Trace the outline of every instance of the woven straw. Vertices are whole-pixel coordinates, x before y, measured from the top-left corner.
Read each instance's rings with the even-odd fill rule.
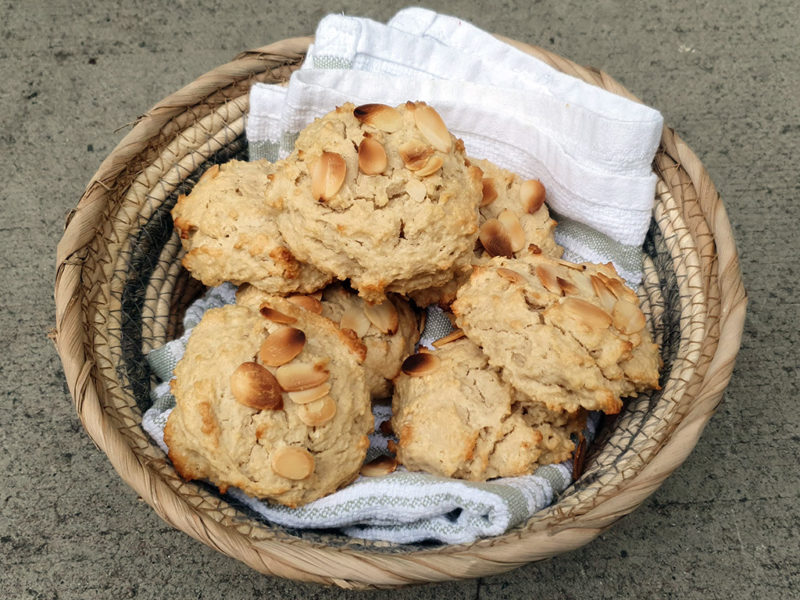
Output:
[[[722,203],[700,161],[672,130],[665,128],[654,166],[659,178],[652,225],[646,241],[645,280],[639,291],[642,303],[665,362],[661,391],[632,400],[613,423],[607,423],[587,457],[583,475],[550,507],[507,534],[466,545],[400,545],[356,540],[330,533],[293,531],[263,522],[202,484],[183,482],[140,427],[142,411],[148,407],[151,376],[142,353],[179,334],[182,309],[203,290],[180,267],[181,249],[168,214],[179,193],[186,193],[209,164],[247,156],[243,128],[251,83],[285,81],[301,62],[311,38],[295,38],[245,53],[163,100],[142,117],[100,167],[69,219],[58,249],[55,293],[57,328],[55,339],[78,414],[91,439],[105,452],[122,478],[169,524],[263,573],[354,588],[391,587],[414,583],[476,577],[500,572],[582,546],[636,507],[688,456],[718,404],[731,374],[742,331],[746,301],[730,226]],[[567,73],[626,97],[633,97],[607,74],[582,67],[541,49],[505,40]]]

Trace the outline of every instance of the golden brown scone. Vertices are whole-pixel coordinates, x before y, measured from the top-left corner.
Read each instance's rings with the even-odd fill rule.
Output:
[[[575,448],[570,434],[579,432],[585,423],[585,411],[573,414],[552,411],[515,390],[501,379],[498,370],[492,367],[477,345],[464,337],[446,344],[434,352],[412,355],[404,364],[403,373],[397,377],[392,406],[392,428],[398,437],[397,460],[411,470],[420,470],[443,476],[478,481],[499,477],[517,476],[531,473],[540,465],[565,461]]]
[[[180,197],[172,211],[174,224],[186,253],[181,263],[193,276],[210,287],[229,281],[237,285],[247,282],[274,293],[301,292],[312,292],[326,285],[332,278],[311,266],[299,262],[288,249],[279,232],[275,220],[281,210],[280,205],[268,202],[267,193],[275,166],[264,160],[249,162],[233,160],[218,166],[214,165],[206,171],[189,195]]]
[[[581,407],[613,414],[622,408],[621,397],[632,396],[649,389],[657,389],[660,360],[657,346],[653,343],[635,293],[625,286],[611,265],[573,264],[536,253],[512,259],[495,257],[485,265],[475,268],[469,282],[460,288],[452,308],[458,326],[474,341],[482,347],[492,365],[502,369],[503,378],[518,390],[556,410],[574,411]]]
[[[208,479],[223,491],[232,485],[252,496],[291,506],[302,505],[332,492],[356,478],[366,454],[373,425],[370,400],[359,358],[353,350],[353,342],[328,320],[282,299],[274,298],[257,310],[233,304],[208,311],[190,336],[184,356],[176,368],[172,388],[177,404],[167,420],[164,438],[177,473],[187,479]]]
[[[443,284],[459,272],[468,269],[478,230],[478,206],[481,196],[481,171],[467,164],[462,143],[449,133],[437,112],[424,103],[409,102],[396,108],[375,104],[356,107],[349,102],[310,124],[298,137],[295,150],[276,172],[274,192],[284,201],[285,209],[278,217],[279,230],[294,255],[341,280],[347,280],[367,300],[378,304],[389,291],[406,295],[415,290]]]

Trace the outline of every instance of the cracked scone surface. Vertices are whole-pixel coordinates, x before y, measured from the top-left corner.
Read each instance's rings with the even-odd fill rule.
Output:
[[[407,294],[413,290],[440,285],[452,278],[454,273],[468,269],[478,230],[478,206],[481,196],[481,171],[467,164],[462,143],[450,134],[436,112],[426,104],[409,102],[396,108],[380,105],[355,106],[348,103],[312,123],[299,134],[294,151],[277,172],[275,192],[284,200],[285,209],[278,218],[280,231],[294,255],[343,281],[348,279],[361,296],[372,302],[380,302],[387,291]]]
[[[561,462],[569,458],[575,446],[569,435],[580,430],[585,422],[585,413],[570,414],[550,411],[540,403],[532,401],[503,381],[477,345],[465,338],[461,338],[424,357],[425,361],[436,363],[415,373],[413,368],[397,377],[392,405],[392,428],[398,437],[397,460],[411,470],[419,470],[442,476],[478,481],[499,477],[517,476],[532,473],[538,465]]]
[[[460,288],[452,308],[458,326],[474,341],[482,347],[492,365],[502,369],[502,377],[517,389],[555,410],[575,411],[581,408],[618,414],[622,406],[621,398],[658,387],[659,352],[648,330],[635,293],[625,286],[611,265],[573,264],[536,253],[512,259],[496,257],[474,270],[469,282]]]
[[[274,293],[309,292],[319,289],[331,280],[329,275],[297,260],[287,247],[280,234],[275,220],[280,211],[280,205],[270,201],[267,196],[275,166],[264,160],[249,162],[233,160],[207,170],[188,195],[180,197],[172,211],[173,220],[186,253],[182,260],[184,267],[207,286],[214,286],[229,281],[237,285],[247,282]]]
[[[183,359],[177,364],[172,389],[177,404],[167,420],[164,439],[177,472],[186,479],[207,479],[224,491],[232,485],[250,495],[290,506],[299,506],[330,493],[356,478],[368,448],[368,435],[373,425],[369,396],[358,356],[351,350],[348,339],[329,321],[280,299],[274,299],[259,312],[237,304],[209,310],[190,336]]]

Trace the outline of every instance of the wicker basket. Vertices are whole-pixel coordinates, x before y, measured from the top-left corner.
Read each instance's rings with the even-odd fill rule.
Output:
[[[257,520],[204,485],[182,481],[140,427],[141,413],[148,406],[151,377],[142,354],[179,333],[182,309],[203,290],[180,268],[180,244],[173,232],[169,211],[180,193],[186,193],[208,165],[247,155],[243,129],[251,82],[284,82],[300,64],[311,38],[295,38],[245,53],[163,100],[142,117],[100,167],[69,219],[58,249],[58,268],[55,288],[57,331],[55,340],[79,417],[92,439],[105,452],[122,478],[169,524],[263,573],[354,588],[391,587],[414,583],[476,577],[500,572],[582,546],[636,507],[686,458],[719,402],[731,374],[742,331],[746,303],[734,244],[724,208],[702,164],[672,130],[665,128],[654,166],[659,177],[655,210],[646,245],[646,277],[640,295],[665,360],[661,392],[633,400],[613,423],[606,426],[587,459],[584,474],[550,507],[507,534],[466,545],[397,545],[356,540],[330,533],[292,531]],[[610,77],[537,48],[505,40],[561,70],[626,97],[631,95]]]

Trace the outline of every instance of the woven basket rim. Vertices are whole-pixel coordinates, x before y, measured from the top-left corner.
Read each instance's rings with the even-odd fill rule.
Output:
[[[103,390],[84,323],[91,317],[84,314],[87,296],[102,291],[86,289],[83,269],[87,251],[100,227],[109,192],[128,163],[153,136],[181,125],[175,123],[188,109],[225,89],[241,86],[245,91],[255,76],[268,72],[286,77],[301,61],[312,37],[286,39],[239,55],[231,62],[214,69],[155,105],[144,115],[102,163],[88,185],[77,207],[70,213],[57,252],[57,271],[55,284],[56,328],[54,340],[78,414],[91,439],[106,453],[120,476],[144,498],[164,520],[207,544],[242,561],[261,572],[349,587],[389,587],[419,582],[472,577],[499,572],[584,545],[636,507],[688,456],[717,406],[729,380],[741,340],[746,302],[735,244],[726,211],[707,172],[692,150],[667,126],[663,131],[657,171],[678,201],[700,212],[709,234],[696,233],[700,255],[709,263],[705,293],[719,306],[719,315],[712,315],[718,336],[707,358],[707,370],[693,384],[694,395],[672,433],[637,474],[587,512],[550,530],[536,529],[438,550],[389,555],[303,543],[288,545],[278,540],[254,541],[184,506],[174,492],[160,481],[117,432],[102,404]],[[584,67],[545,50],[500,36],[503,40],[569,74],[634,100],[639,100],[605,72]]]

